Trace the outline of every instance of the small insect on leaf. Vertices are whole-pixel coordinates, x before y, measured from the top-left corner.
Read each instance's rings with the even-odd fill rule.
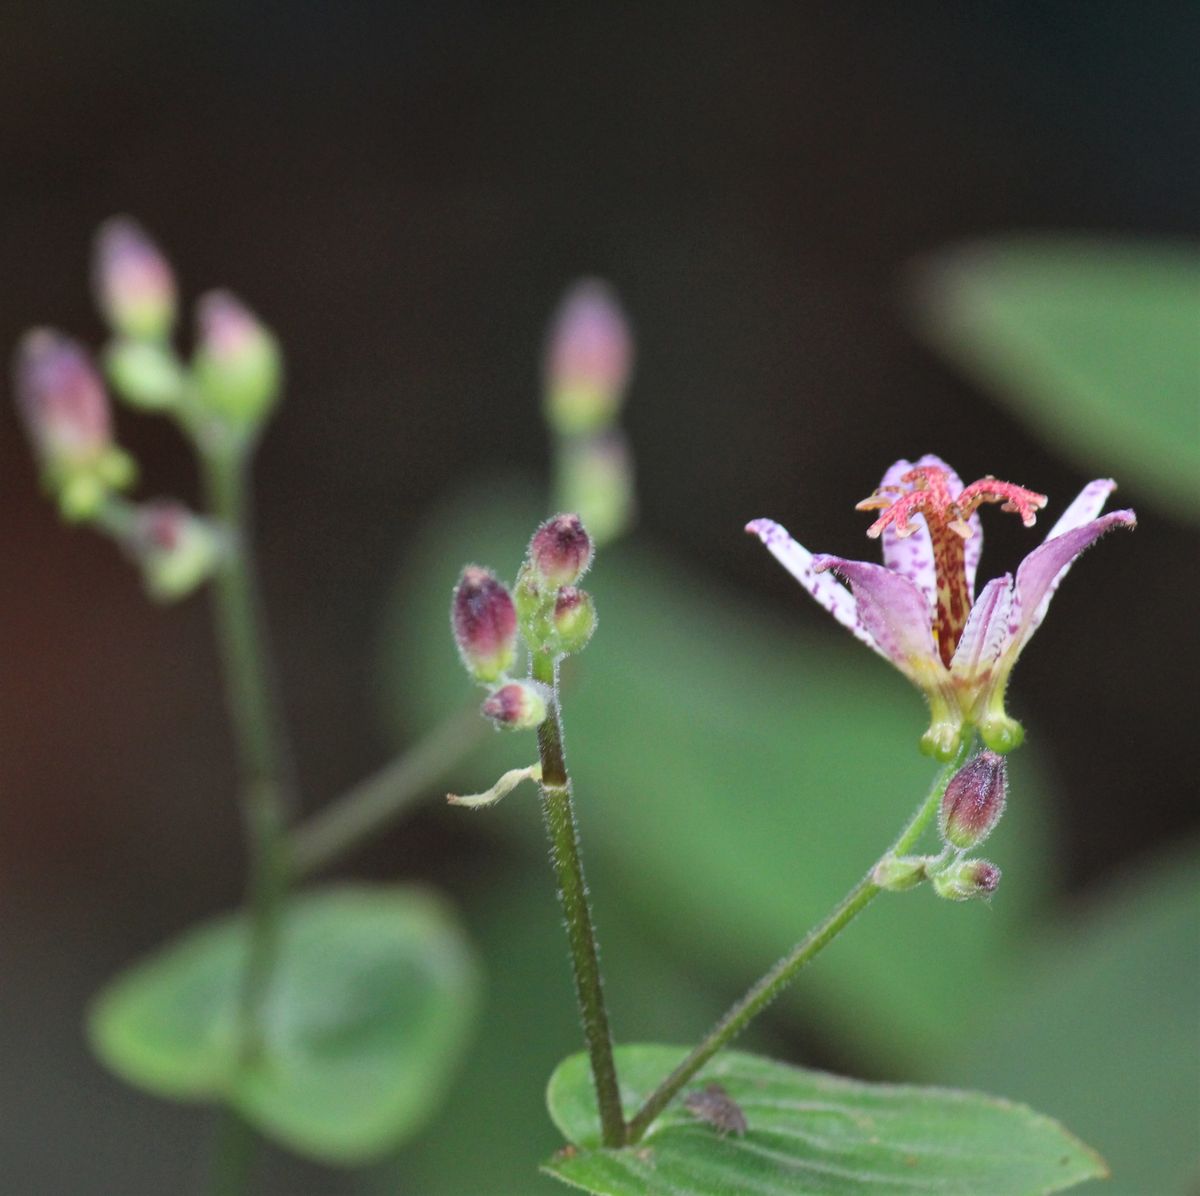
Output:
[[[688,1094],[683,1101],[686,1108],[697,1118],[715,1127],[722,1137],[731,1132],[738,1136],[744,1136],[748,1127],[744,1113],[721,1085],[711,1082],[703,1089]]]

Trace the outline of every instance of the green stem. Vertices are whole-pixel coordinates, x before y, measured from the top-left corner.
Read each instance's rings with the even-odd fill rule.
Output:
[[[689,1080],[715,1055],[739,1034],[749,1023],[789,985],[801,969],[825,947],[882,891],[872,880],[869,872],[843,899],[822,923],[812,930],[759,980],[730,1008],[709,1033],[648,1097],[628,1124],[628,1143],[638,1142],[656,1118]],[[887,854],[904,855],[912,848],[935,815],[949,781],[965,761],[970,751],[971,738],[966,738],[955,756],[940,772],[928,793]]]
[[[262,1010],[278,954],[284,904],[289,884],[286,833],[290,800],[290,773],[283,747],[282,724],[276,702],[263,631],[250,540],[250,504],[247,483],[248,453],[214,450],[200,452],[209,510],[224,526],[230,538],[229,548],[213,579],[217,636],[224,668],[227,700],[239,758],[240,801],[249,858],[248,910],[249,938],[237,1013],[238,1051],[243,1064],[253,1059],[263,1046]],[[230,1121],[222,1138],[218,1176],[243,1175],[249,1165],[236,1159],[250,1151],[244,1128]],[[228,1192],[232,1180],[220,1179]]]
[[[486,726],[475,704],[443,722],[421,741],[338,798],[294,830],[288,838],[293,878],[299,878],[324,868],[373,835],[430,788],[476,744]]]
[[[603,1145],[615,1147],[625,1143],[625,1127],[594,931],[579,846],[579,838],[562,741],[555,662],[548,653],[536,653],[533,662],[533,677],[552,689],[547,716],[537,731],[542,778],[539,785],[543,815],[552,846],[552,856],[558,880],[560,899],[569,940],[577,998],[596,1091]]]

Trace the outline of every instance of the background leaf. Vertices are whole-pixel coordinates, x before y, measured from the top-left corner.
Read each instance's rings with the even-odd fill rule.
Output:
[[[594,1093],[585,1055],[565,1059],[551,1078],[546,1099],[554,1122],[577,1150],[556,1154],[544,1167],[552,1174],[602,1196],[719,1196],[748,1191],[767,1196],[794,1196],[798,1192],[847,1193],[985,1192],[992,1196],[1055,1192],[1106,1173],[1098,1157],[1053,1121],[1022,1106],[973,1093],[895,1085],[868,1084],[802,1069],[741,1052],[724,1052],[703,1069],[686,1092],[716,1081],[740,1107],[749,1126],[745,1136],[722,1135],[674,1101],[638,1146],[619,1150],[599,1149]],[[665,1046],[630,1046],[618,1050],[623,1102],[629,1114],[686,1052]]]
[[[299,1152],[328,1162],[353,1163],[381,1154],[419,1126],[440,1102],[465,1045],[477,1002],[477,969],[468,944],[449,910],[431,894],[413,889],[348,886],[300,892],[287,910],[277,974],[265,1006],[267,1047],[262,1062],[240,1074],[235,1065],[234,1012],[244,954],[246,924],[239,913],[191,931],[118,977],[95,1001],[88,1021],[92,1044],[103,1061],[127,1081],[167,1098],[231,1102],[260,1131]]]
[[[1192,245],[1059,236],[1009,238],[970,245],[938,256],[918,273],[918,299],[923,329],[932,342],[998,395],[1058,449],[1092,471],[1116,473],[1179,516],[1200,519],[1200,255]]]

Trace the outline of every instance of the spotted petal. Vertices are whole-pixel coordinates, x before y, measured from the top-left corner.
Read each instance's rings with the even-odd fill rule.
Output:
[[[1013,637],[1007,651],[1018,653],[1043,620],[1054,592],[1076,558],[1108,530],[1119,526],[1136,527],[1136,518],[1132,510],[1121,510],[1082,524],[1050,538],[1026,557],[1017,571],[1010,629]]]
[[[813,557],[812,567],[819,575],[831,569],[847,581],[851,588],[859,622],[884,655],[912,680],[923,687],[928,679],[930,663],[941,669],[932,634],[932,615],[930,607],[917,585],[907,577],[883,566],[826,555]]]
[[[978,678],[994,665],[1003,652],[1011,635],[1010,612],[1013,596],[1013,578],[1010,573],[987,583],[974,603],[951,662],[951,671],[957,677],[965,679]]]
[[[784,527],[766,518],[755,520],[746,525],[745,531],[757,536],[773,555],[811,595],[843,625],[851,630],[856,637],[876,651],[886,655],[861,624],[853,597],[835,578],[817,573],[813,567],[813,555],[793,539]]]

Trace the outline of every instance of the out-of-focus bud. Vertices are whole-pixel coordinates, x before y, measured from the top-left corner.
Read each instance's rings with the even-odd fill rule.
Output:
[[[969,859],[957,862],[932,877],[933,887],[938,896],[952,901],[963,901],[978,897],[987,897],[995,891],[1001,878],[1001,871],[997,866],[983,859]]]
[[[517,637],[517,621],[513,600],[505,586],[489,570],[476,566],[468,566],[463,572],[453,595],[451,609],[451,623],[456,643],[465,666],[476,680],[487,683],[499,680],[515,662]]]
[[[111,411],[103,383],[83,348],[72,340],[50,329],[36,329],[24,335],[17,349],[14,371],[15,390],[19,411],[42,470],[45,485],[57,495],[64,517],[83,520],[93,515],[108,492],[131,484],[135,472],[132,460],[113,443]]]
[[[997,824],[1004,810],[1006,798],[1006,764],[1003,757],[992,751],[983,751],[960,769],[949,782],[941,802],[939,823],[943,840],[960,849],[972,849],[984,841]]]
[[[610,423],[619,409],[632,370],[633,344],[629,326],[610,286],[596,279],[583,279],[566,292],[549,329],[544,361],[545,396],[547,419],[558,433],[570,435],[596,430]]]
[[[564,586],[558,590],[553,611],[552,622],[559,651],[566,653],[576,653],[584,648],[593,634],[596,623],[596,616],[594,602],[590,594],[573,586]]]
[[[171,500],[156,500],[137,506],[125,541],[127,548],[142,568],[148,592],[158,601],[172,601],[185,597],[211,576],[222,558],[223,537],[212,523],[194,514],[183,505]]]
[[[279,396],[282,379],[282,358],[276,339],[254,314],[228,291],[212,291],[201,297],[197,304],[197,341],[193,363],[196,382],[206,406],[239,429],[254,431],[264,422]]]
[[[546,590],[553,591],[562,586],[572,585],[584,574],[591,562],[593,548],[591,539],[577,514],[560,514],[544,522],[537,530],[531,540],[528,560],[533,579]]]
[[[164,410],[173,408],[179,401],[185,385],[184,373],[176,356],[167,345],[156,341],[121,339],[113,342],[105,352],[104,359],[107,375],[116,392],[131,405],[144,410]]]
[[[567,438],[558,446],[556,464],[558,498],[564,506],[578,512],[588,528],[597,547],[611,542],[628,529],[634,520],[636,503],[632,457],[621,429],[614,428],[593,436]]]
[[[545,686],[533,681],[519,681],[507,683],[491,693],[481,706],[481,713],[502,730],[527,730],[539,726],[547,716],[548,691]]]
[[[882,889],[896,892],[908,890],[920,884],[926,877],[927,858],[912,856],[886,856],[877,863],[872,875],[872,882]]]
[[[128,217],[113,217],[100,226],[95,239],[93,258],[93,282],[98,306],[110,326],[121,335],[134,339],[159,340],[167,337],[175,321],[177,296],[174,275],[166,258],[141,227]]]

